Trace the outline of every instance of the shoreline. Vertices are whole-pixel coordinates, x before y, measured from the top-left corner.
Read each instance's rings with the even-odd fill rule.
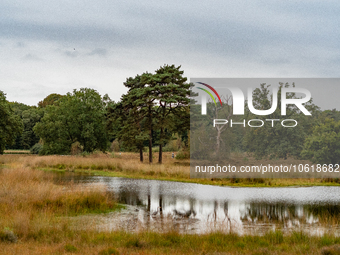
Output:
[[[239,178],[236,182],[232,183],[231,179],[216,179],[212,180],[208,179],[193,179],[171,178],[163,177],[143,176],[139,174],[129,174],[116,171],[94,170],[75,169],[70,171],[70,170],[54,168],[37,168],[35,169],[50,172],[68,173],[92,175],[92,176],[115,177],[121,178],[138,179],[152,180],[165,181],[187,183],[191,183],[205,185],[211,185],[215,186],[240,188],[244,187],[263,188],[302,187],[325,186],[340,186],[340,183],[330,182],[324,182],[320,179],[314,179],[313,182],[309,179],[260,179],[265,181],[262,183],[256,183],[247,182],[246,178],[243,179]],[[293,182],[291,183],[284,183],[286,182]]]

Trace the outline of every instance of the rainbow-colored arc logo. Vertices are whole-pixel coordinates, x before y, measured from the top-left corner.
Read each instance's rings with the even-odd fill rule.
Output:
[[[221,105],[222,107],[222,102],[219,95],[215,89],[211,86],[207,84],[200,82],[196,82],[207,87],[214,92],[217,97],[218,98]],[[209,94],[213,101],[214,101],[216,107],[217,104],[215,99],[213,95],[207,90],[203,88],[199,87],[197,87],[197,88],[202,90],[206,92],[208,94]]]

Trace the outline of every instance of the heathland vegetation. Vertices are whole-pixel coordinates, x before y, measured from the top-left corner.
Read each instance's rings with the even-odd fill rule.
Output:
[[[340,247],[340,238],[334,235],[332,231],[322,236],[311,236],[303,232],[293,232],[289,234],[284,234],[279,230],[270,232],[255,236],[249,235],[241,236],[232,232],[225,233],[217,229],[205,234],[181,234],[170,225],[160,232],[151,232],[147,230],[142,230],[138,232],[127,232],[122,229],[109,232],[100,232],[92,228],[92,223],[76,220],[75,216],[91,213],[105,213],[115,211],[121,208],[103,187],[98,186],[85,188],[72,183],[65,185],[55,184],[51,173],[35,169],[57,169],[67,171],[102,171],[101,173],[118,172],[132,164],[125,174],[138,170],[149,169],[148,175],[164,176],[161,173],[166,175],[188,173],[185,166],[177,166],[169,154],[165,154],[163,165],[155,164],[155,168],[151,169],[149,164],[138,162],[138,154],[124,153],[114,158],[108,158],[100,153],[96,153],[85,157],[73,156],[47,156],[41,157],[33,155],[2,155],[0,158],[2,166],[0,170],[0,248],[2,254],[210,254],[338,254]],[[322,215],[319,220],[332,229],[338,225],[338,213]]]

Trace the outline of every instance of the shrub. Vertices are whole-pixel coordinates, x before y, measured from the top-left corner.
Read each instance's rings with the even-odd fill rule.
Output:
[[[83,146],[77,141],[72,144],[71,145],[71,155],[77,155],[82,153],[83,151]]]
[[[115,152],[119,152],[120,150],[120,146],[118,141],[116,140],[114,140],[111,145],[110,148],[111,151]]]
[[[181,143],[178,142],[178,138],[177,140],[170,140],[163,148],[163,152],[169,152],[178,151],[181,144]]]
[[[0,241],[10,242],[15,243],[18,241],[18,238],[16,234],[11,230],[7,228],[6,228],[2,231],[0,231]]]
[[[313,134],[306,138],[304,145],[304,149],[302,150],[301,155],[304,159],[310,159],[313,163],[322,164],[339,164],[340,152],[340,121],[337,122],[332,119],[326,119],[323,123],[313,128]]]
[[[190,152],[186,150],[181,150],[177,153],[176,158],[177,159],[189,159],[190,157]]]
[[[32,154],[39,154],[43,147],[43,145],[39,143],[37,143],[31,147],[30,152]]]

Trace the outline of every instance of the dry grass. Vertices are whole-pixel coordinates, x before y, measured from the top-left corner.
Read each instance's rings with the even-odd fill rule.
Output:
[[[9,229],[19,237],[18,243],[8,243],[0,238],[0,254],[121,254],[278,254],[329,254],[336,254],[340,243],[340,238],[329,235],[318,237],[313,237],[301,232],[295,232],[286,236],[279,231],[267,233],[263,236],[239,236],[235,234],[213,233],[197,235],[180,234],[170,228],[168,232],[162,233],[143,231],[136,233],[129,233],[122,231],[116,231],[107,233],[79,230],[71,226],[71,221],[67,218],[58,216],[68,215],[111,208],[114,203],[106,194],[104,190],[85,190],[75,185],[66,188],[62,186],[53,184],[51,177],[40,170],[32,170],[29,166],[38,168],[49,167],[55,167],[59,164],[64,164],[65,168],[78,165],[85,169],[92,166],[114,166],[118,169],[128,168],[132,171],[154,171],[158,174],[163,171],[167,171],[171,174],[176,161],[170,158],[165,159],[165,164],[161,166],[157,164],[152,165],[139,163],[135,154],[122,154],[120,158],[110,158],[104,155],[96,155],[88,158],[53,156],[46,157],[7,155],[0,156],[0,162],[7,165],[0,172],[0,234],[5,229]],[[187,171],[188,166],[177,166],[176,171]]]
[[[7,154],[30,154],[30,150],[4,150],[4,153]]]
[[[171,152],[165,152],[163,156],[163,164],[157,164],[156,153],[154,156],[155,163],[139,162],[139,154],[135,153],[115,153],[113,158],[111,154],[97,153],[85,157],[79,156],[55,156],[17,155],[4,155],[0,156],[0,162],[11,167],[16,167],[22,164],[26,167],[38,168],[40,169],[85,172],[101,175],[122,177],[155,179],[177,181],[198,183],[203,184],[227,186],[249,186],[266,187],[289,186],[299,185],[299,186],[322,185],[339,185],[338,180],[332,179],[278,179],[280,178],[272,179],[259,178],[251,179],[220,179],[216,178],[212,179],[190,179],[190,160],[179,160],[171,158]],[[230,163],[237,166],[246,165],[258,165],[259,161],[244,153],[233,153]],[[286,165],[291,164],[295,165],[302,164],[310,164],[310,162],[295,159],[279,160],[262,159],[261,164],[282,165]],[[147,160],[147,155],[143,155],[146,162]]]
[[[67,190],[62,186],[54,184],[51,178],[47,176],[44,172],[21,167],[22,168],[7,168],[3,169],[0,175],[0,231],[7,229],[13,230],[20,238],[30,238],[55,228],[60,228],[62,224],[57,224],[55,215],[75,215],[85,213],[102,211],[114,209],[116,205],[106,193],[105,190],[84,189],[75,185],[69,186]]]
[[[51,168],[71,171],[78,170],[89,170],[112,171],[119,173],[124,173],[130,175],[136,175],[166,178],[190,179],[190,175],[189,160],[179,161],[171,158],[171,153],[164,153],[163,158],[163,164],[143,162],[139,162],[139,155],[135,153],[121,153],[121,155],[117,154],[113,158],[108,154],[95,154],[87,157],[75,156],[39,156],[41,157],[34,156],[26,158],[22,161],[26,167],[41,168]]]

